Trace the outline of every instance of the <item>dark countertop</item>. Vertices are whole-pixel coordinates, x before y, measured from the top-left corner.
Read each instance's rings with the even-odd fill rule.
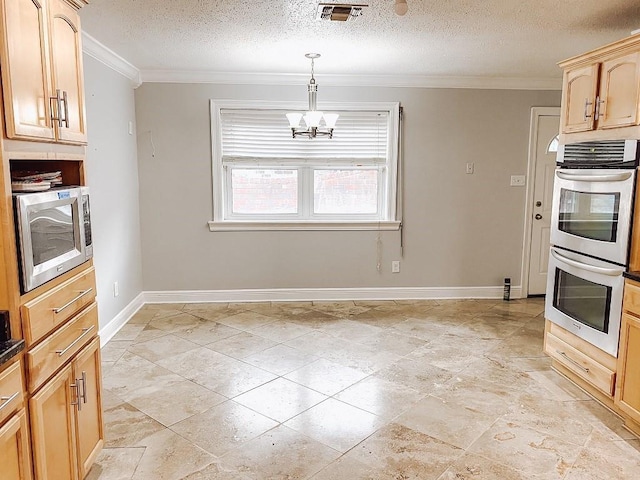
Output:
[[[640,282],[640,271],[627,271],[623,273],[623,275],[624,277],[635,281]]]
[[[5,341],[0,341],[0,365],[4,364],[24,349],[25,344],[25,340],[7,340]]]

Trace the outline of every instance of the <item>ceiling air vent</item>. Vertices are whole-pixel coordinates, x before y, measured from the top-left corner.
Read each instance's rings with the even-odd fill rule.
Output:
[[[346,21],[350,19],[354,19],[362,15],[364,7],[365,8],[369,6],[366,4],[340,4],[322,3],[322,2],[318,4],[317,14],[316,18],[323,20],[340,21]]]

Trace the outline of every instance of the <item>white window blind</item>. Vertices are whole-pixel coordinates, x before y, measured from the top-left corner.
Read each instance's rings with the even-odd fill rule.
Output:
[[[389,135],[389,112],[381,111],[332,111],[340,114],[332,139],[324,138],[292,138],[291,131],[283,110],[220,109],[222,156],[225,161],[247,158],[296,159],[366,159],[377,162],[385,161],[388,155]]]

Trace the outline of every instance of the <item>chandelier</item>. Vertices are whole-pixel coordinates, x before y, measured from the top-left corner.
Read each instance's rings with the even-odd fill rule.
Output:
[[[292,133],[293,138],[300,137],[306,137],[310,139],[318,137],[325,137],[332,138],[334,128],[339,115],[334,113],[324,113],[316,109],[317,86],[314,76],[314,60],[322,56],[317,53],[306,53],[305,57],[311,59],[311,78],[308,84],[308,96],[309,108],[306,113],[292,112],[286,114]],[[304,120],[305,128],[300,127],[301,120]]]

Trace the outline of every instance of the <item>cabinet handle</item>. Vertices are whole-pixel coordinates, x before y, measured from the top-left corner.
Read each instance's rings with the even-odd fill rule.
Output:
[[[69,115],[68,96],[67,91],[63,91],[63,94],[61,102],[64,103],[64,123],[66,128],[69,128]]]
[[[82,399],[83,403],[87,404],[87,392],[86,377],[86,373],[84,370],[82,373],[82,378],[78,379],[77,378],[77,382],[82,382]]]
[[[576,366],[582,370],[586,373],[589,373],[590,370],[582,365],[576,361],[570,358],[566,353],[559,350],[556,350],[556,352],[571,363]]]
[[[94,289],[90,288],[82,292],[77,296],[61,307],[55,308],[53,310],[55,314],[57,314],[71,305],[79,299],[89,293]]]
[[[63,126],[63,120],[61,115],[62,111],[62,101],[61,92],[58,88],[56,91],[56,96],[50,98],[50,102],[55,100],[56,104],[56,111],[54,116],[52,107],[51,118],[52,121],[57,121],[60,128],[64,127]]]
[[[78,384],[74,384],[70,384],[70,387],[75,389],[76,393],[76,400],[74,403],[73,401],[69,404],[77,406],[78,411],[81,411],[81,406],[79,388]]]
[[[604,108],[601,108],[601,105],[605,103],[605,100],[600,99],[600,97],[596,97],[595,116],[595,120],[597,120],[601,117],[604,117]]]
[[[592,103],[594,102],[589,102],[589,100],[588,98],[585,99],[584,118],[585,121],[593,115],[588,114],[589,106],[594,104]]]
[[[1,410],[11,403],[20,393],[21,392],[17,392],[12,395],[8,397],[4,396],[0,397],[0,401],[4,402],[0,405],[0,410]]]
[[[94,325],[91,326],[87,328],[82,328],[82,334],[70,344],[65,348],[62,350],[56,350],[55,353],[56,353],[60,356],[62,356],[68,352],[71,348],[85,337],[94,327]]]

